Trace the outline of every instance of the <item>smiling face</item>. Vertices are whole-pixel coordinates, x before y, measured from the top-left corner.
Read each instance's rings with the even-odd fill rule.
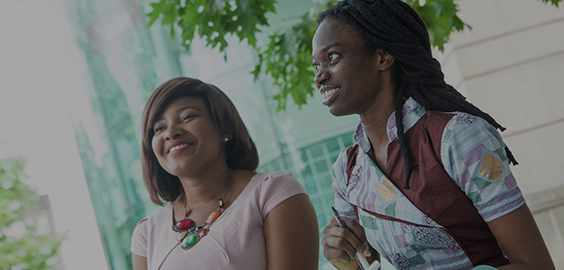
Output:
[[[176,99],[169,104],[164,110],[153,126],[154,135],[152,138],[152,146],[153,152],[162,168],[171,174],[179,177],[197,174],[203,170],[209,169],[221,162],[226,163],[225,146],[222,140],[223,136],[212,120],[211,115],[204,100],[199,97],[184,96]]]
[[[362,114],[376,103],[384,88],[392,91],[391,76],[391,66],[393,62],[393,57],[379,49],[369,50],[366,45],[365,40],[358,31],[347,23],[339,19],[327,18],[321,22],[313,38],[313,64],[316,70],[315,83],[323,97],[323,104],[329,107],[331,113],[336,116],[355,114]]]

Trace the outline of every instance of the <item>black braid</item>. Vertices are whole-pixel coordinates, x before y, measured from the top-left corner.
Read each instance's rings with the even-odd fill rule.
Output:
[[[407,4],[399,0],[344,0],[320,14],[318,21],[319,25],[326,18],[340,19],[354,27],[366,39],[368,48],[372,50],[380,48],[395,58],[397,64],[396,71],[397,91],[395,115],[399,142],[405,165],[405,189],[409,189],[409,180],[414,166],[404,133],[402,108],[405,101],[410,97],[428,110],[448,112],[458,111],[468,113],[482,118],[497,129],[502,131],[506,130],[489,115],[467,101],[465,97],[450,85],[446,84],[440,64],[432,55],[431,45],[426,26],[420,16]],[[518,164],[509,149],[505,147],[507,157],[514,166]]]

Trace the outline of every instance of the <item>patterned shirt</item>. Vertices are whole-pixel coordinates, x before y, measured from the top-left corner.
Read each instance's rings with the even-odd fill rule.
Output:
[[[448,228],[438,223],[417,207],[376,165],[370,157],[371,145],[363,127],[359,124],[354,139],[360,148],[353,168],[348,167],[348,158],[346,150],[341,153],[333,166],[335,205],[340,214],[358,221],[364,228],[369,243],[386,259],[398,269],[471,269],[474,265],[466,250]],[[404,105],[402,112],[404,116],[403,121],[406,133],[419,122],[422,117],[432,117],[437,114],[446,117],[444,129],[438,131],[440,136],[439,151],[430,151],[426,154],[412,151],[412,155],[419,155],[417,160],[436,159],[442,166],[441,172],[447,175],[471,202],[484,221],[488,222],[507,214],[522,206],[525,202],[513,176],[509,168],[509,163],[502,138],[494,127],[479,117],[459,112],[450,113],[428,112],[411,97]],[[387,132],[391,144],[398,140],[394,113],[388,120]],[[421,198],[428,205],[433,205],[434,199],[443,196],[439,193],[431,197],[427,194]],[[414,183],[423,186],[435,176],[423,174],[422,183]],[[414,138],[426,139],[425,134],[417,134]],[[389,162],[387,170],[395,170],[393,165]],[[440,158],[435,156],[435,152],[440,152]],[[390,151],[388,151],[388,162],[390,159]]]

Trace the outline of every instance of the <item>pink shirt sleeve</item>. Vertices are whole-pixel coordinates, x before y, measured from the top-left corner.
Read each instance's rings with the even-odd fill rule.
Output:
[[[262,181],[261,186],[262,184],[259,200],[259,206],[263,219],[277,206],[286,200],[298,194],[307,194],[302,186],[289,171],[276,171],[278,172],[271,173]]]
[[[135,254],[143,257],[147,257],[147,226],[148,222],[144,222],[149,218],[143,218],[143,219],[139,221],[132,235],[131,246],[131,251]]]

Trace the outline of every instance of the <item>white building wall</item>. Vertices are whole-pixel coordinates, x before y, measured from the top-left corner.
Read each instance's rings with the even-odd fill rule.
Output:
[[[564,99],[564,10],[533,0],[458,0],[461,20],[472,26],[472,30],[454,34],[444,54],[437,54],[437,59],[442,62],[447,82],[461,91],[470,101],[492,116],[507,130],[501,134],[507,144],[520,164],[512,169],[531,209],[551,253],[557,269],[564,269],[564,212],[564,113],[564,107],[561,103]]]

